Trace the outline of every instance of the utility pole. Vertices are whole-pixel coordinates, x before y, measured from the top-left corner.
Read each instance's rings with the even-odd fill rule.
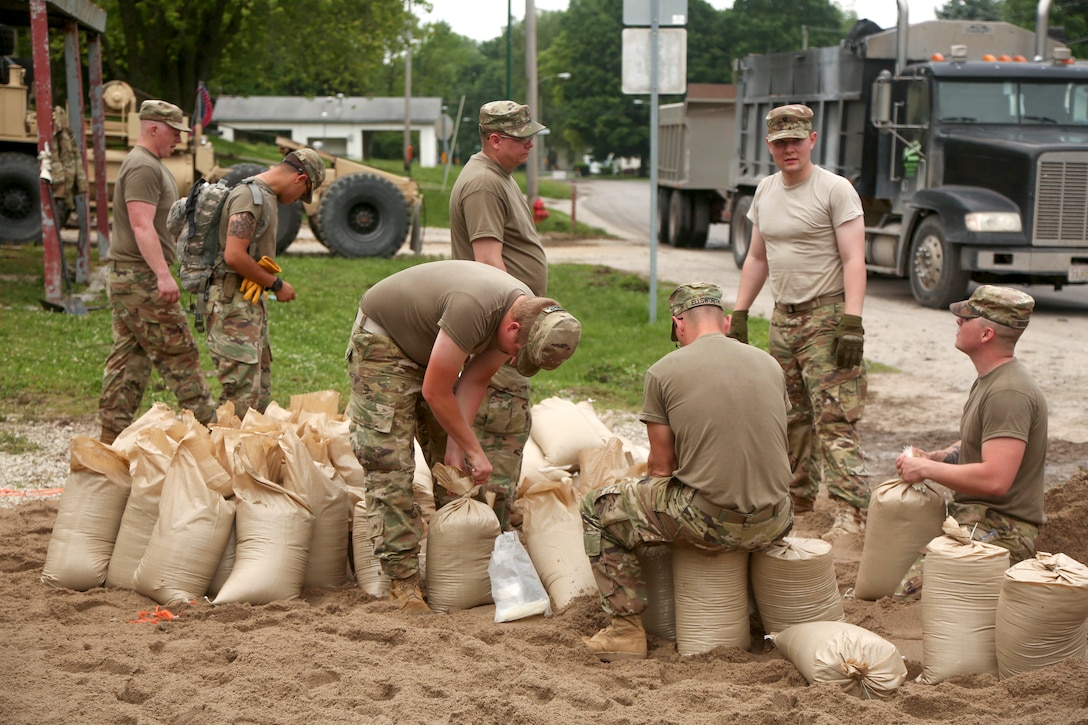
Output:
[[[406,61],[405,72],[405,97],[403,153],[405,171],[410,174],[412,157],[411,134],[411,111],[410,107],[412,74],[412,28],[414,21],[411,10],[411,0],[407,1],[408,17]]]
[[[537,53],[536,42],[535,0],[525,0],[525,50],[527,85],[527,102],[533,115],[539,120]],[[526,194],[530,207],[538,197],[539,158],[538,150],[534,138],[534,147],[530,152],[527,161]]]

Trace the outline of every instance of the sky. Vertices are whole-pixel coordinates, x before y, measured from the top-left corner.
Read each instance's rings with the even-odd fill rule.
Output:
[[[489,40],[501,35],[505,29],[508,6],[516,23],[525,17],[525,0],[430,0],[435,9],[429,13],[417,7],[414,11],[425,22],[446,21],[455,32],[478,41]],[[897,4],[895,0],[833,0],[845,10],[855,10],[859,18],[868,18],[884,28],[890,28],[896,24]],[[944,6],[944,0],[912,0],[908,3],[910,23],[934,19],[934,8]],[[537,10],[559,10],[568,8],[569,0],[534,0]],[[732,5],[732,0],[708,0],[713,7],[723,9]]]

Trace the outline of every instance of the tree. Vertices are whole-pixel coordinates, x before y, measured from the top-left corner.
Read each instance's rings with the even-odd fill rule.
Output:
[[[962,20],[995,21],[1002,20],[1004,0],[948,0],[945,5],[935,11],[936,18],[943,20]]]

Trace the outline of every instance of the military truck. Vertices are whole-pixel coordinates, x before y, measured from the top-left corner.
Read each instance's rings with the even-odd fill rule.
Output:
[[[746,216],[759,180],[776,171],[765,142],[765,114],[776,106],[798,102],[812,106],[818,139],[813,161],[851,180],[863,201],[866,229],[866,261],[869,272],[909,278],[913,296],[921,305],[939,308],[964,297],[969,281],[1061,286],[1088,283],[1088,65],[1073,62],[1068,49],[1046,35],[1046,0],[1042,1],[1036,33],[1002,22],[930,21],[908,26],[905,4],[901,4],[898,27],[884,31],[869,21],[859,21],[839,46],[746,57],[739,62],[735,105],[722,111],[734,114],[729,159],[712,183],[697,188],[668,180],[659,186],[659,193],[678,191],[708,206],[712,222],[731,222],[730,237],[737,266],[743,265],[752,232]],[[682,178],[691,178],[704,155],[690,152]],[[663,242],[700,244],[698,235],[669,239],[667,224],[662,228]]]

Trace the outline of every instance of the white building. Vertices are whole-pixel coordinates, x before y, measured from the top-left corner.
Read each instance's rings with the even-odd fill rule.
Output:
[[[405,101],[404,97],[358,97],[341,95],[315,98],[275,96],[219,96],[215,102],[213,117],[224,139],[234,141],[235,131],[253,131],[290,137],[293,141],[317,148],[331,154],[364,161],[364,133],[380,131],[404,132]],[[418,147],[413,149],[415,159],[424,167],[433,167],[439,164],[441,141],[436,131],[436,124],[442,113],[442,99],[435,97],[412,97],[409,106],[411,132],[419,137]]]

